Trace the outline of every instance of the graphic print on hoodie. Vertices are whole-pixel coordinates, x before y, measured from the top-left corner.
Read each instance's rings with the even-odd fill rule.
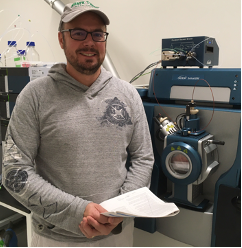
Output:
[[[131,119],[126,109],[126,104],[122,102],[116,97],[115,97],[112,99],[105,100],[105,103],[107,103],[106,111],[105,111],[104,115],[100,118],[101,122],[102,125],[109,124],[117,125],[120,127],[122,127],[126,125],[132,125]]]

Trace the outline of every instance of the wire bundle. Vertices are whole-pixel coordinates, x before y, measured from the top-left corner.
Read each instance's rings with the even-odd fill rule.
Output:
[[[130,85],[132,83],[144,74],[146,70],[150,69],[150,68],[159,64],[160,62],[161,64],[161,60],[158,61],[153,63],[148,66],[142,71],[132,78],[130,82],[129,81]]]

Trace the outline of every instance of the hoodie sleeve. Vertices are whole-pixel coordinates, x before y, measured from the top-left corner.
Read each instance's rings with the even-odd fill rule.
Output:
[[[134,128],[132,137],[130,143],[128,147],[128,151],[130,158],[130,162],[131,164],[127,173],[127,176],[123,185],[121,189],[121,194],[143,187],[149,187],[154,163],[154,158],[152,144],[148,124],[147,119],[143,105],[142,101],[136,89],[135,88],[134,97],[134,101],[133,103],[135,115],[134,122]]]
[[[36,98],[36,95],[31,92],[31,87],[26,86],[22,91],[18,97],[8,127],[5,139],[3,158],[3,185],[13,197],[35,214],[49,223],[70,232],[83,236],[78,226],[83,217],[83,213],[87,205],[91,201],[87,201],[64,192],[51,184],[38,175],[35,171],[35,159],[41,139],[39,130],[38,111],[38,102]]]

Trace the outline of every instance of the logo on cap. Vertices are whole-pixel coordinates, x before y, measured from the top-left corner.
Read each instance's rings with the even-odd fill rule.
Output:
[[[93,4],[88,1],[79,1],[81,2],[76,2],[71,5],[71,8],[75,7],[84,6],[92,6],[94,8],[100,8],[93,5]]]

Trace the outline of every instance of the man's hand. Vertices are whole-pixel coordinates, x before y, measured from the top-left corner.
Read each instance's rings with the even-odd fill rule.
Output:
[[[84,212],[84,217],[82,221],[79,226],[80,229],[83,234],[88,238],[92,238],[96,236],[104,235],[108,235],[119,223],[123,221],[123,218],[115,217],[107,217],[100,214],[100,213],[107,212],[107,210],[106,210],[98,204],[94,203],[89,203],[86,208]]]
[[[94,203],[89,203],[86,207],[85,211],[84,212],[83,217],[91,216],[92,217],[100,223],[102,224],[106,224],[110,222],[108,222],[108,217],[105,216],[100,214],[101,213],[106,212],[108,211],[101,206],[101,205]]]

